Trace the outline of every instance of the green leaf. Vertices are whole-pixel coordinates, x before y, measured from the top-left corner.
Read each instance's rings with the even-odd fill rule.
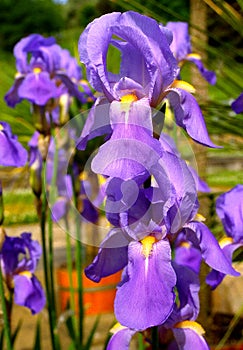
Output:
[[[40,328],[41,330],[40,323],[40,319],[38,319],[36,326],[35,342],[34,343],[33,349],[37,350],[41,350],[41,339]]]
[[[91,347],[92,342],[96,331],[98,326],[99,320],[100,322],[100,317],[98,316],[91,330],[88,338],[86,343],[84,347],[84,350],[89,350]]]
[[[13,344],[14,346],[14,343],[18,334],[18,332],[19,332],[22,325],[22,321],[21,319],[18,323],[18,324],[14,332],[11,337],[12,346]]]

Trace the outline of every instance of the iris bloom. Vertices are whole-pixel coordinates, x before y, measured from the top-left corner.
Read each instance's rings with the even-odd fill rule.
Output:
[[[95,107],[102,106],[106,103],[111,104],[111,121],[107,119],[107,115],[93,112],[89,117],[81,137],[81,142],[103,133],[113,131],[117,140],[118,135],[115,129],[118,123],[124,124],[123,129],[128,131],[129,136],[133,131],[129,129],[131,124],[140,125],[152,133],[152,115],[147,111],[148,107],[158,108],[168,99],[171,107],[174,111],[176,122],[180,127],[184,128],[193,139],[205,145],[215,147],[209,138],[201,111],[195,99],[186,89],[193,90],[188,84],[177,80],[179,68],[170,48],[171,39],[166,28],[161,30],[160,26],[155,20],[131,11],[123,13],[110,13],[99,18],[90,23],[81,35],[79,42],[79,52],[81,61],[86,65],[88,79],[94,89],[101,94],[96,103]],[[111,45],[120,51],[121,57],[120,71],[117,75],[107,70],[107,60],[108,50]],[[124,112],[124,107],[121,103],[126,104],[126,118]],[[82,143],[81,147],[86,147]]]
[[[120,195],[117,189],[120,180],[109,181],[112,188],[108,189],[110,202],[108,208],[115,208],[118,203],[118,214],[111,213],[113,225],[117,221],[120,225],[112,229],[102,243],[98,253],[92,264],[85,269],[86,275],[95,282],[124,268],[122,280],[118,288],[115,301],[115,314],[118,321],[123,325],[132,329],[143,330],[149,327],[163,324],[173,311],[175,300],[175,287],[179,292],[181,299],[181,305],[188,304],[193,305],[195,316],[197,314],[199,307],[195,297],[197,293],[197,283],[194,283],[196,291],[191,294],[192,289],[188,285],[188,280],[181,280],[182,276],[191,278],[194,273],[196,282],[198,272],[188,268],[179,261],[173,262],[171,256],[171,244],[180,233],[192,246],[206,263],[214,269],[226,274],[239,275],[232,267],[230,262],[225,256],[214,236],[203,223],[195,221],[193,217],[197,210],[197,203],[191,201],[193,197],[189,197],[190,192],[186,191],[178,177],[177,186],[171,189],[170,195],[165,193],[167,188],[164,173],[158,171],[155,175],[159,187],[152,197],[148,195],[146,200],[147,190],[137,193],[137,201],[131,205],[130,201],[135,193],[130,180],[122,188]],[[145,211],[140,209],[140,203],[149,201],[149,197],[153,199],[150,205],[145,204]],[[172,196],[173,192],[177,194],[177,200]],[[184,273],[178,273],[182,266]],[[111,193],[114,199],[112,207]],[[187,298],[192,295],[190,303]],[[175,178],[171,183],[176,184]],[[188,176],[192,176],[188,169]]]
[[[33,314],[40,312],[45,305],[46,301],[45,294],[39,281],[34,274],[41,255],[41,248],[38,242],[31,239],[31,233],[22,233],[20,237],[12,237],[6,236],[2,246],[0,254],[1,260],[1,266],[6,283],[10,291],[14,292],[14,300],[16,304],[29,308]]]
[[[55,41],[54,37],[45,38],[39,34],[32,34],[20,40],[14,47],[14,55],[16,59],[16,63],[17,71],[14,84],[6,95],[5,100],[10,107],[13,107],[23,99],[27,99],[32,103],[39,106],[45,106],[50,99],[58,98],[62,95],[67,93],[72,96],[76,96],[81,102],[86,102],[85,94],[78,89],[78,85],[82,86],[82,80],[81,69],[77,64],[75,58],[71,57],[69,51],[61,48]],[[85,82],[83,90],[87,90],[87,85]]]
[[[223,250],[225,255],[230,262],[232,260],[232,256],[235,250],[243,246],[243,184],[238,184],[228,192],[224,193],[217,198],[216,205],[216,210],[218,215],[222,222],[225,231],[227,236],[222,238],[219,243]],[[220,272],[213,269],[207,277],[206,281],[213,289],[217,287],[221,282],[226,275]]]
[[[189,33],[188,23],[184,22],[167,22],[166,27],[173,33],[173,39],[170,47],[172,51],[180,66],[182,66],[185,61],[189,61],[195,64],[202,76],[211,84],[216,84],[216,76],[214,72],[206,69],[203,64],[200,55],[192,53],[191,45]]]
[[[1,121],[0,122],[0,165],[3,166],[10,166],[19,167],[24,166],[27,161],[27,156],[28,158],[27,152],[23,146],[18,142],[17,136],[12,134],[11,128],[8,123]]]

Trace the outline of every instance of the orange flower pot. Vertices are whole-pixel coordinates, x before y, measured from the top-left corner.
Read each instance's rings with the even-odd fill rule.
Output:
[[[86,315],[90,315],[106,313],[113,313],[114,309],[114,302],[116,291],[116,285],[120,282],[121,278],[121,271],[120,271],[112,275],[104,278],[98,283],[93,282],[86,277],[84,272],[82,276],[83,282],[83,298],[84,310]],[[61,311],[64,311],[70,303],[70,286],[68,272],[66,268],[61,268],[57,270],[58,295],[60,304]],[[73,270],[72,273],[73,288],[77,290],[77,274],[76,270]],[[78,312],[78,296],[76,291],[75,294],[75,308]]]

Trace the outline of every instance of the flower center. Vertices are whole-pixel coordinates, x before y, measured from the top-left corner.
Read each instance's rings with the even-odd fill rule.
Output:
[[[38,74],[43,70],[39,67],[35,67],[34,66],[33,71],[35,74]]]
[[[121,100],[122,103],[130,103],[138,100],[137,96],[134,94],[127,94],[123,96],[122,96],[120,100]]]
[[[150,255],[152,251],[153,245],[156,241],[156,238],[152,236],[149,236],[145,237],[145,238],[141,240],[142,246],[142,253],[146,259],[147,258],[150,256]]]

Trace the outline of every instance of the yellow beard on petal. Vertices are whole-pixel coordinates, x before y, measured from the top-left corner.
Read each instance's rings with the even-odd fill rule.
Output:
[[[129,103],[137,101],[138,99],[136,95],[131,93],[132,94],[127,94],[121,97],[120,101],[123,103]]]
[[[34,69],[33,67],[33,72],[36,74],[38,74],[43,70],[39,67],[35,67]]]
[[[141,240],[142,246],[142,253],[146,259],[147,258],[150,256],[150,255],[152,251],[153,245],[156,241],[156,238],[152,236],[149,236],[145,237],[145,238]]]
[[[228,245],[233,243],[233,238],[231,237],[225,237],[221,239],[220,238],[219,243],[220,247],[223,248]]]
[[[30,279],[32,277],[32,273],[29,271],[22,271],[24,272],[20,272],[19,275],[24,276]]]
[[[198,323],[194,321],[190,321],[186,320],[186,321],[179,322],[174,325],[174,328],[183,328],[181,329],[187,328],[192,330],[196,332],[197,334],[202,335],[205,333],[205,332],[202,326]]]

